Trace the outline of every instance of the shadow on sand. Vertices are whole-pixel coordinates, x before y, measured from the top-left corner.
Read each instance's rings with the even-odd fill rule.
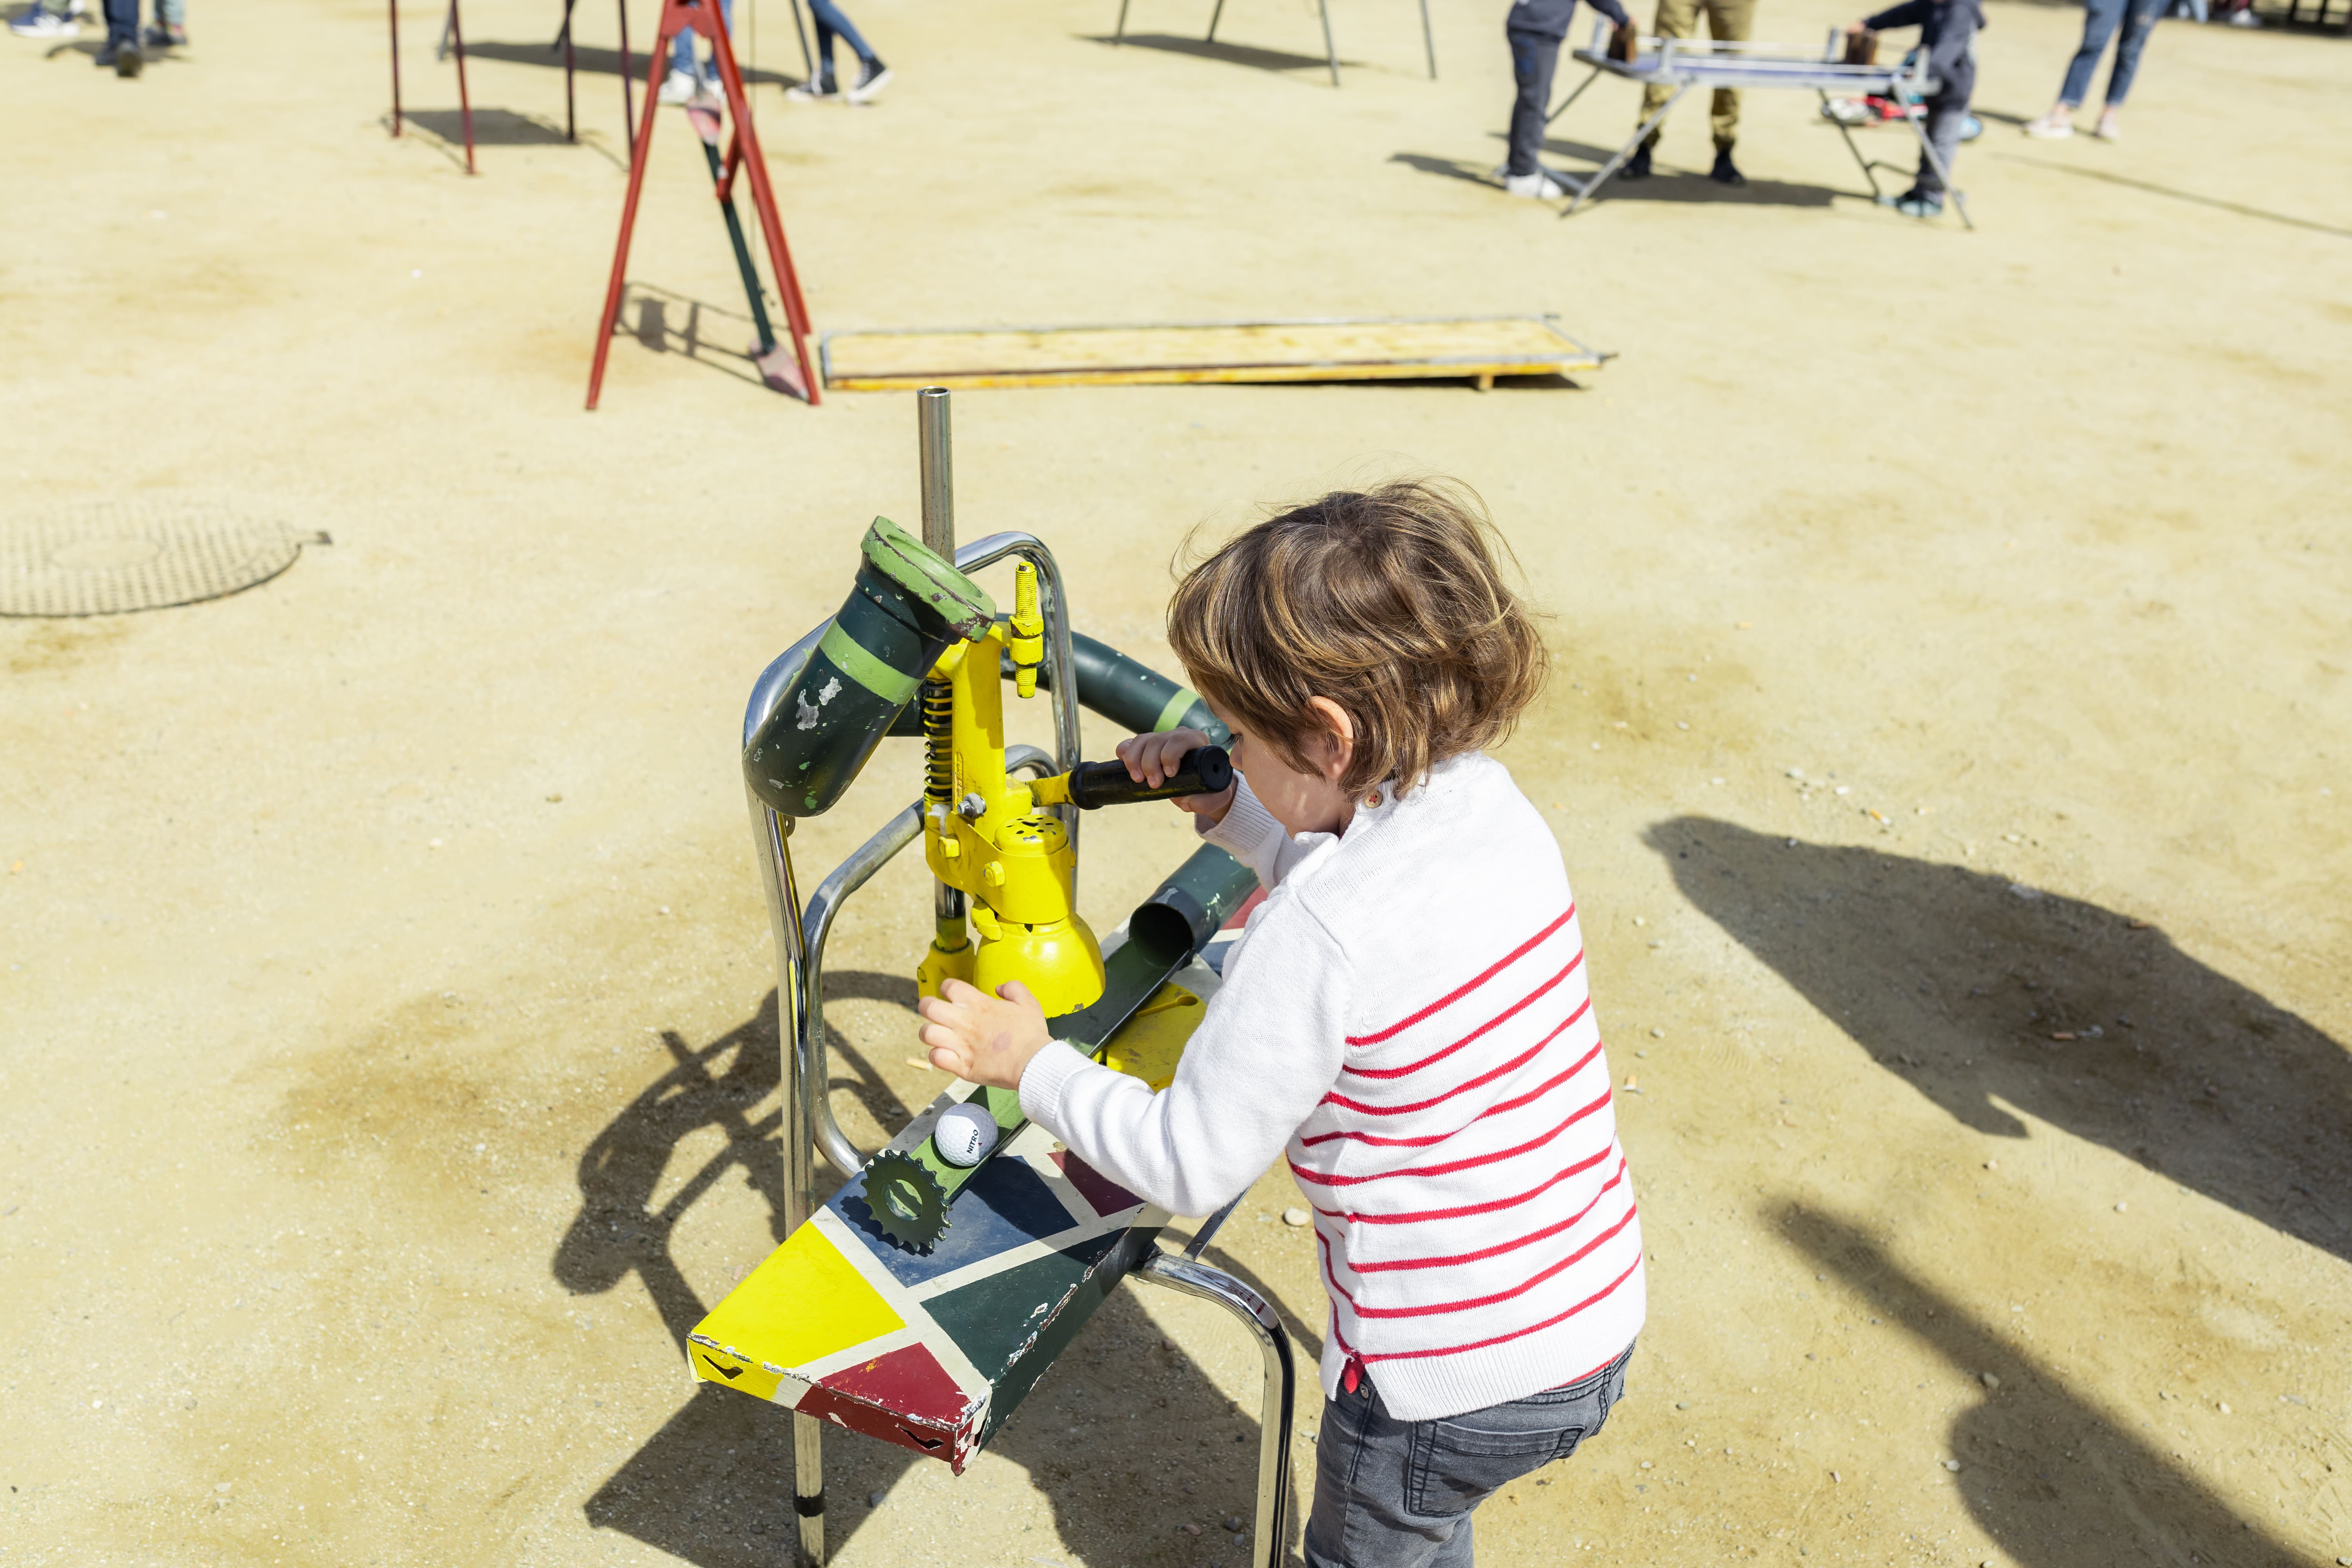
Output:
[[[2164,933],[2120,913],[1966,869],[1861,847],[1797,843],[1708,818],[1678,817],[1645,834],[1690,901],[1789,982],[1875,1060],[1954,1119],[1990,1135],[2022,1138],[2028,1130],[2005,1105],[2048,1121],[2335,1257],[2352,1261],[2352,1060],[2340,1042],[2179,950]]]
[[[1793,1246],[1872,1302],[1873,1310],[1929,1347],[1965,1376],[1994,1371],[2000,1387],[1957,1419],[1947,1441],[1960,1468],[1955,1481],[1977,1522],[2013,1562],[2035,1568],[2140,1568],[2153,1563],[2288,1568],[2312,1561],[2235,1513],[2188,1470],[2071,1393],[2063,1378],[1960,1303],[1907,1272],[1859,1226],[1801,1204],[1788,1204],[1766,1215]]]

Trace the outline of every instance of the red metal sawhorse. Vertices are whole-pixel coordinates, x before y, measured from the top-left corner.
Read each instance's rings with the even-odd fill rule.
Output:
[[[665,0],[650,60],[646,105],[635,140],[628,184],[614,256],[598,330],[585,407],[596,409],[625,287],[625,269],[658,108],[658,75],[674,39],[682,32],[694,31],[711,42],[731,135],[715,185],[719,201],[731,209],[731,185],[738,168],[749,174],[753,200],[792,339],[797,368],[797,385],[784,368],[762,365],[763,373],[776,373],[812,406],[821,402],[821,391],[806,342],[810,329],[806,308],[786,242],[761,150],[751,127],[745,88],[715,0]]]

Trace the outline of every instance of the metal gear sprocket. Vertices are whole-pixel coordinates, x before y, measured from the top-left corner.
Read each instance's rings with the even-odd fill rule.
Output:
[[[936,1174],[910,1154],[887,1149],[871,1159],[864,1173],[866,1205],[877,1225],[896,1242],[922,1253],[931,1251],[950,1224],[948,1200]]]

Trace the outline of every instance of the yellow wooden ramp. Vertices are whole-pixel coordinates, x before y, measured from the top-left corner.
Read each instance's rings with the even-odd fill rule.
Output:
[[[1549,316],[1345,320],[982,330],[840,331],[825,335],[821,345],[822,374],[828,390],[884,391],[937,385],[953,388],[1174,383],[1232,383],[1468,378],[1489,386],[1494,377],[1569,373],[1597,368],[1606,357],[1564,334]]]

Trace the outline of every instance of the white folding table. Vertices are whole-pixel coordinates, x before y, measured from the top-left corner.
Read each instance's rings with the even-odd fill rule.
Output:
[[[1633,60],[1614,59],[1607,53],[1610,24],[1598,20],[1591,47],[1574,51],[1572,58],[1591,67],[1590,73],[1547,118],[1547,124],[1559,118],[1603,73],[1644,84],[1665,84],[1673,89],[1667,100],[1595,174],[1581,178],[1557,174],[1575,193],[1561,216],[1572,215],[1616,174],[1691,89],[1812,89],[1825,104],[1831,94],[1885,96],[1913,109],[1939,89],[1927,74],[1924,52],[1908,65],[1848,64],[1842,59],[1844,33],[1833,28],[1821,58],[1808,58],[1778,45],[1734,41],[1642,37]],[[1964,194],[1952,184],[1951,173],[1927,136],[1923,114],[1905,116],[1926,158],[1940,176],[1966,226],[1973,228]],[[1866,157],[1843,122],[1833,121],[1869,184],[1873,199],[1884,200],[1875,172],[1895,167]]]

